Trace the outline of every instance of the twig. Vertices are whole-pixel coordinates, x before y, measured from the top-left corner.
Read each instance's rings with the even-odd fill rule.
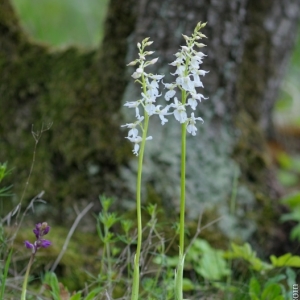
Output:
[[[84,215],[92,208],[94,204],[92,203],[90,203],[77,217],[74,222],[69,232],[64,244],[60,253],[52,266],[50,271],[53,272],[56,268],[58,264],[63,256],[67,248],[69,242],[78,224]]]
[[[21,210],[21,205],[25,196],[25,194],[27,190],[32,173],[35,162],[37,145],[38,145],[40,139],[43,133],[51,128],[52,124],[52,122],[49,123],[44,130],[44,125],[43,123],[41,129],[42,130],[34,132],[33,130],[34,126],[32,123],[32,128],[31,132],[33,137],[35,141],[35,145],[34,148],[32,161],[29,174],[27,178],[19,204],[19,210],[16,217],[16,224],[19,217]]]
[[[210,222],[204,226],[202,227],[201,228],[202,213],[203,215],[202,211],[199,217],[197,226],[197,230],[193,238],[189,244],[185,251],[185,255],[186,255],[188,251],[201,232],[201,231],[217,222],[223,218],[222,216]]]

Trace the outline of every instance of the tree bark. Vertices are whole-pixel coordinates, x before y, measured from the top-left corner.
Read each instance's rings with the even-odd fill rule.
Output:
[[[153,0],[111,0],[105,27],[105,37],[99,49],[83,52],[75,48],[59,51],[32,41],[20,28],[17,18],[8,0],[0,0],[0,52],[1,146],[0,161],[8,160],[10,165],[15,167],[13,180],[16,184],[16,191],[20,191],[29,170],[34,141],[29,138],[31,126],[48,120],[54,122],[51,130],[45,133],[39,144],[29,194],[38,193],[41,188],[46,190],[47,198],[54,208],[60,203],[66,210],[74,201],[95,200],[99,193],[113,194],[121,205],[134,204],[134,200],[136,160],[130,153],[130,147],[123,138],[127,133],[120,130],[120,125],[131,118],[121,103],[138,99],[140,90],[131,80],[125,65],[137,57],[136,43],[149,36],[154,43],[151,47],[159,58],[155,74],[175,71],[167,64],[174,60],[174,54],[184,42],[182,34],[190,35],[198,22],[208,22],[203,32],[207,36],[203,69],[210,71],[203,80],[204,87],[203,94],[210,99],[203,102],[197,112],[205,121],[195,137],[188,137],[187,160],[187,205],[189,218],[194,219],[204,210],[208,221],[218,216],[224,217],[218,224],[220,231],[233,238],[244,239],[251,237],[266,214],[274,221],[278,205],[271,201],[278,198],[266,145],[267,138],[273,136],[272,111],[295,39],[300,7],[299,0],[277,0],[256,1],[246,0],[207,1]],[[144,173],[145,190],[144,199],[150,201],[159,198],[168,212],[176,211],[179,201],[180,126],[171,119],[163,128],[154,121],[150,126],[154,140],[147,143]],[[229,207],[235,175],[238,181],[235,215],[231,215]],[[253,212],[259,208],[259,213]]]

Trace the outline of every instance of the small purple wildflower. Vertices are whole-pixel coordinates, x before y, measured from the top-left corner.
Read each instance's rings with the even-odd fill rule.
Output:
[[[41,238],[45,235],[50,231],[50,226],[45,222],[41,223],[36,224],[35,228],[33,231],[36,237],[36,241],[33,244],[28,241],[25,241],[24,243],[27,249],[32,249],[32,253],[35,254],[39,248],[46,248],[50,246],[51,244],[52,243],[48,240]]]

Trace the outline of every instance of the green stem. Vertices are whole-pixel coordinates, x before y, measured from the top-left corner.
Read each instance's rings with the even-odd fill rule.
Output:
[[[27,285],[28,281],[29,275],[30,270],[35,256],[35,254],[33,253],[30,258],[30,260],[27,267],[26,273],[25,275],[23,284],[22,289],[21,300],[26,300]]]
[[[182,256],[184,253],[184,243],[185,223],[185,182],[186,162],[186,123],[184,123],[180,126],[182,126],[181,148],[181,187],[180,208],[180,228],[179,226],[180,234],[180,252]]]
[[[181,143],[182,141],[181,150],[181,186],[180,209],[180,216],[179,233],[180,237],[179,244],[179,260],[178,264],[176,277],[175,281],[176,287],[175,286],[176,292],[176,300],[183,300],[182,286],[183,280],[184,258],[184,249],[185,227],[185,179],[186,157],[186,123],[182,123],[182,138]]]
[[[179,227],[180,233],[180,242],[179,246],[180,250],[180,255],[183,256],[184,254],[184,245],[185,223],[185,188],[186,166],[186,128],[187,124],[183,123],[181,126],[181,186],[180,207],[180,223]],[[185,90],[182,90],[182,103],[185,104],[186,102],[187,95]]]
[[[176,276],[175,280],[176,288],[175,286],[176,300],[183,300],[182,286],[183,280],[184,258],[184,249],[185,227],[185,187],[186,165],[186,128],[187,124],[183,123],[181,126],[181,184],[180,207],[180,212],[179,235],[179,259]],[[185,104],[186,100],[186,91],[182,90],[182,103]]]
[[[230,202],[230,216],[233,217],[234,217],[236,210],[236,198],[238,186],[238,181],[239,173],[238,175],[239,170],[238,167],[235,167],[234,172],[233,184],[231,197]],[[232,280],[232,274],[231,271],[228,275],[227,280],[227,286],[229,292],[230,288]],[[228,265],[230,270],[232,270],[232,260],[231,258]],[[228,299],[230,298],[230,294],[228,291],[226,294],[226,299]],[[233,240],[229,239],[229,249],[230,247],[232,241]]]
[[[141,249],[142,241],[142,226],[141,203],[141,183],[142,175],[143,159],[146,140],[148,128],[149,120],[149,116],[145,111],[145,118],[143,132],[142,140],[139,152],[137,181],[136,194],[137,218],[137,246],[136,253],[134,261],[134,269],[133,278],[132,295],[131,300],[138,300],[139,288],[139,265]]]
[[[110,253],[111,255],[110,244],[110,240],[107,240],[107,237],[109,233],[109,230],[105,224],[105,239],[106,243],[105,248],[106,248],[107,266],[108,283],[108,287],[109,293],[111,292],[112,280],[112,273],[111,258]]]

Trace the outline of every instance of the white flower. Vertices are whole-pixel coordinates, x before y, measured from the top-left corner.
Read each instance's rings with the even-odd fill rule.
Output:
[[[198,75],[205,76],[206,73],[209,73],[209,71],[199,70],[197,72]]]
[[[132,137],[133,138],[138,136],[138,129],[136,127],[143,121],[144,117],[141,117],[139,120],[134,123],[130,123],[123,125],[121,125],[121,127],[125,127],[130,128],[129,132],[128,133],[128,137]]]
[[[156,97],[160,95],[156,95],[156,92],[152,92],[154,91],[152,90],[149,91],[148,89],[147,94],[141,93],[141,94],[143,97],[142,101],[147,104],[149,103],[153,103],[156,102]]]
[[[143,69],[139,67],[140,68],[137,68],[135,72],[131,75],[134,79],[138,79],[143,73]]]
[[[166,86],[164,87],[170,90],[164,95],[166,96],[164,96],[166,101],[168,101],[175,96],[176,92],[174,89],[178,86],[177,85],[176,83],[162,83]]]
[[[168,111],[170,107],[169,105],[164,108],[161,111],[160,108],[162,105],[157,105],[155,109],[155,114],[159,114],[158,115],[161,121],[162,126],[163,125],[167,122],[169,121],[165,118],[165,115],[169,115],[172,113],[168,113]]]
[[[189,75],[187,76],[181,77],[181,76],[176,79],[176,83],[182,87],[182,89],[186,90],[187,91],[191,92],[195,91],[195,87],[194,82],[190,79]]]
[[[190,105],[193,110],[195,110],[198,103],[197,101],[198,99],[201,103],[201,98],[205,99],[209,99],[207,98],[205,98],[202,94],[198,93],[199,94],[192,92],[189,94],[193,97],[188,99],[188,105]]]
[[[140,105],[141,101],[142,100],[138,100],[138,101],[127,102],[123,105],[126,106],[128,106],[130,108],[135,108],[136,112],[136,116],[139,120],[141,118],[139,113],[139,109],[138,106]]]
[[[198,104],[196,99],[192,97],[193,98],[189,98],[188,101],[188,105],[190,105],[190,106],[194,111],[196,108],[197,104]]]
[[[185,57],[183,53],[181,52],[179,52],[174,55],[177,57],[176,60],[171,63],[170,64],[170,65],[174,66],[178,66],[177,67],[181,65],[183,62],[184,64]]]
[[[194,136],[196,135],[197,127],[195,126],[196,122],[196,120],[198,120],[202,122],[203,123],[204,123],[203,119],[199,117],[195,118],[194,115],[194,113],[192,113],[190,118],[188,120],[187,131],[193,135]]]
[[[164,76],[165,75],[149,75],[150,78],[154,80],[160,81]]]
[[[202,60],[195,56],[192,57],[190,62],[192,67],[196,69],[198,69],[200,64],[202,63]]]
[[[158,83],[157,82],[153,80],[151,83],[147,84],[147,94],[149,94],[149,97],[153,98],[151,97],[157,98],[159,95],[158,87]],[[156,100],[154,99],[155,100],[151,102],[153,102]],[[142,94],[143,96],[143,93]]]
[[[195,74],[193,74],[194,80],[194,86],[197,87],[202,87],[202,88],[204,87],[202,81],[200,79],[199,75]]]
[[[200,64],[202,64],[203,60],[202,62],[203,56],[207,56],[201,52],[195,52],[195,53],[191,58],[191,62],[190,62],[192,67],[196,69],[198,69]]]
[[[169,90],[165,95],[165,100],[168,101],[175,96],[176,92],[175,90]]]
[[[185,107],[182,103],[178,101],[177,97],[174,98],[174,104],[173,102],[170,106],[175,108],[174,112],[174,116],[176,120],[177,120],[181,123],[183,123],[187,120],[187,116]]]
[[[171,73],[172,75],[176,75],[176,74],[181,77],[185,76],[184,75],[185,70],[185,66],[181,65],[178,65],[176,70],[175,73]]]
[[[164,83],[164,82],[162,83],[166,86],[164,87],[168,89],[173,89],[177,86],[176,83]]]
[[[203,57],[208,55],[205,55],[205,54],[201,52],[196,52],[195,50],[194,54],[195,52],[194,57],[197,58],[199,61],[202,60]]]
[[[155,112],[155,105],[151,104],[153,103],[149,103],[145,105],[145,109],[149,116],[153,115]]]
[[[199,70],[192,69],[191,72],[194,79],[194,83],[195,87],[202,87],[202,88],[204,87],[202,82],[201,81],[199,76],[205,76],[206,72],[207,74],[208,72],[209,71]]]
[[[140,147],[139,144],[141,141],[142,143],[142,137],[138,136],[134,137],[125,137],[135,144],[134,146],[133,153],[138,156],[138,152]],[[152,140],[152,136],[150,136],[145,139],[147,140]]]

